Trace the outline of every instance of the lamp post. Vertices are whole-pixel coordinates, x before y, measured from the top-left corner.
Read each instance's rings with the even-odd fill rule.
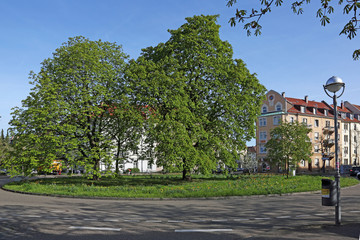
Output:
[[[337,98],[342,96],[344,92],[345,88],[345,84],[342,80],[341,78],[334,76],[329,79],[323,87],[326,94],[331,98],[333,98],[334,114],[335,139],[335,159],[336,169],[335,178],[337,197],[336,195],[335,216],[335,224],[340,226],[341,222],[341,217],[340,196],[340,165],[338,157],[338,134],[337,113]],[[342,89],[342,90],[341,94],[337,96],[335,92],[338,92],[338,91]],[[329,92],[333,93],[333,96],[330,95]]]

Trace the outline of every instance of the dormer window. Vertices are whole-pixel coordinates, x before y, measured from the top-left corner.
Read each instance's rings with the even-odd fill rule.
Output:
[[[341,113],[342,120],[343,119],[347,118],[346,117],[346,113]],[[351,120],[353,117],[353,115],[351,113],[350,116]]]
[[[350,114],[350,119],[353,120],[354,119],[354,115],[352,114]]]
[[[300,106],[300,109],[301,113],[305,113],[305,107],[304,106]]]
[[[324,115],[327,116],[328,114],[328,110],[324,109]]]
[[[315,108],[313,108],[313,114],[317,114],[317,109]]]

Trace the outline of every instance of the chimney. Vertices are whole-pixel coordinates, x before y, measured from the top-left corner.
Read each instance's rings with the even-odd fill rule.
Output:
[[[344,109],[344,103],[342,99],[341,104],[341,109]]]
[[[283,93],[281,94],[284,99],[285,97],[285,92],[281,92]]]
[[[305,100],[306,103],[308,103],[308,95],[306,95],[304,100]]]

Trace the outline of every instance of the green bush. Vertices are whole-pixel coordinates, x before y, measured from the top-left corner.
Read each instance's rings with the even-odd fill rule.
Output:
[[[125,170],[125,173],[130,173],[128,172],[135,173],[140,173],[140,169],[138,168],[129,168]]]

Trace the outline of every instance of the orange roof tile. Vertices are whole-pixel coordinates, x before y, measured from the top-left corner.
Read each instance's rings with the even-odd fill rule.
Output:
[[[330,108],[325,104],[323,102],[309,101],[306,104],[306,101],[302,99],[292,98],[286,97],[286,100],[292,104],[295,105],[299,105],[309,107],[313,107],[321,109],[325,109],[330,110]]]

